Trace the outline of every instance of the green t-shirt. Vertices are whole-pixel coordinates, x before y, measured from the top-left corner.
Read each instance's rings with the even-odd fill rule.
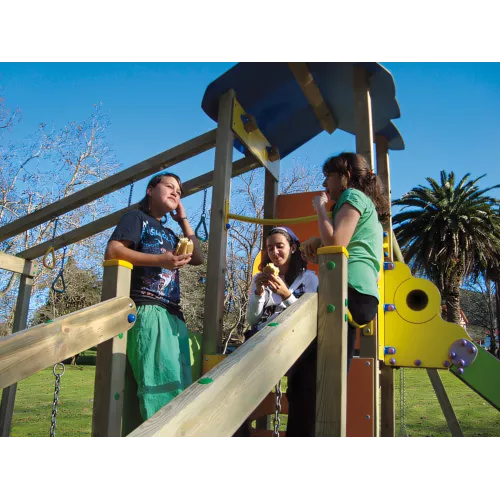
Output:
[[[334,207],[332,217],[332,221],[344,203],[350,203],[361,215],[347,249],[349,254],[348,265],[348,284],[361,293],[371,295],[380,300],[377,282],[382,257],[383,241],[383,229],[378,217],[375,206],[371,199],[362,192],[356,189],[349,188],[342,193]]]

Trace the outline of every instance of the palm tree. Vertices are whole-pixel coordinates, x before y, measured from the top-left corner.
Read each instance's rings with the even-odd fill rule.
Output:
[[[443,170],[440,174],[440,184],[432,178],[425,178],[430,186],[417,186],[392,204],[403,207],[403,211],[394,216],[395,234],[414,273],[424,275],[435,283],[446,302],[447,320],[459,324],[460,315],[459,292],[464,277],[481,269],[497,267],[500,250],[500,218],[499,214],[500,200],[486,195],[490,191],[500,186],[496,185],[485,189],[479,189],[478,182],[484,175],[472,180],[468,173],[455,186],[455,176],[452,171],[449,175]]]

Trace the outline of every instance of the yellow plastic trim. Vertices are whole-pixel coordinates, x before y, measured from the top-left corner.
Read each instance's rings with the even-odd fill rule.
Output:
[[[111,259],[103,262],[103,267],[121,266],[129,269],[133,269],[133,265],[130,263],[126,261],[117,259]]]
[[[349,258],[349,254],[346,248],[342,246],[325,246],[327,247],[322,247],[318,248],[317,253],[318,255],[329,254],[333,254],[344,253],[344,255],[348,258]]]
[[[250,217],[238,215],[236,214],[228,213],[226,217],[226,224],[228,219],[236,220],[246,222],[254,223],[264,225],[273,225],[294,224],[310,222],[314,221],[318,219],[318,215],[306,216],[297,218],[275,219],[267,219]],[[328,212],[329,217],[331,217],[331,212]]]
[[[227,355],[219,354],[214,354],[212,355],[205,355],[203,356],[202,365],[202,374],[204,375],[227,357]]]
[[[355,322],[352,317],[351,313],[348,309],[348,323],[352,326],[356,328],[360,328],[361,329],[367,326],[368,324],[369,323],[361,324],[361,325]]]
[[[43,258],[43,266],[46,268],[51,270],[55,268],[56,263],[56,259],[53,246],[50,246],[47,250]],[[50,266],[47,262],[47,259],[51,253],[52,257],[52,263]]]

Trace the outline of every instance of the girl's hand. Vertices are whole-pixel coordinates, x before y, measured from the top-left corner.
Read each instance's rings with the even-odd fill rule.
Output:
[[[317,214],[322,208],[326,209],[326,206],[328,202],[328,198],[325,192],[324,194],[324,191],[321,195],[317,196],[314,197],[312,202],[314,210],[315,210]]]
[[[182,220],[187,218],[185,210],[181,202],[180,200],[178,206],[176,210],[171,212],[170,214],[173,220],[180,224]]]
[[[275,293],[281,296],[285,300],[287,299],[292,295],[286,284],[279,276],[269,275],[269,288]]]
[[[271,276],[265,273],[260,273],[256,275],[255,280],[256,287],[255,291],[255,295],[262,296],[264,292],[264,287],[268,286],[269,282],[269,277]]]
[[[167,252],[162,254],[160,258],[160,263],[159,265],[163,268],[173,271],[180,269],[190,262],[193,253],[175,256],[172,252]]]
[[[317,249],[322,245],[321,239],[317,237],[313,237],[301,243],[300,248],[303,259],[309,262],[313,263],[317,263]]]

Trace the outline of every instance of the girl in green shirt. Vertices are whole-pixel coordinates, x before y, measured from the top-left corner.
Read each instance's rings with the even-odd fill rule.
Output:
[[[352,319],[358,324],[366,324],[376,317],[380,297],[377,285],[383,248],[383,231],[381,223],[390,216],[390,207],[379,179],[372,171],[364,156],[353,153],[344,153],[327,159],[323,167],[325,193],[315,197],[312,204],[318,215],[318,221],[320,237],[314,237],[302,243],[301,250],[304,259],[310,262],[317,262],[317,249],[321,246],[342,246],[347,248],[349,254],[348,265],[348,303]],[[295,369],[300,370],[303,387],[304,402],[301,406],[302,414],[287,431],[287,436],[314,436],[314,401],[310,401],[310,394],[315,394],[316,361],[315,343],[298,360]],[[353,355],[356,329],[354,325],[348,324],[348,370]],[[329,219],[327,207],[329,201],[333,202],[332,217]]]

